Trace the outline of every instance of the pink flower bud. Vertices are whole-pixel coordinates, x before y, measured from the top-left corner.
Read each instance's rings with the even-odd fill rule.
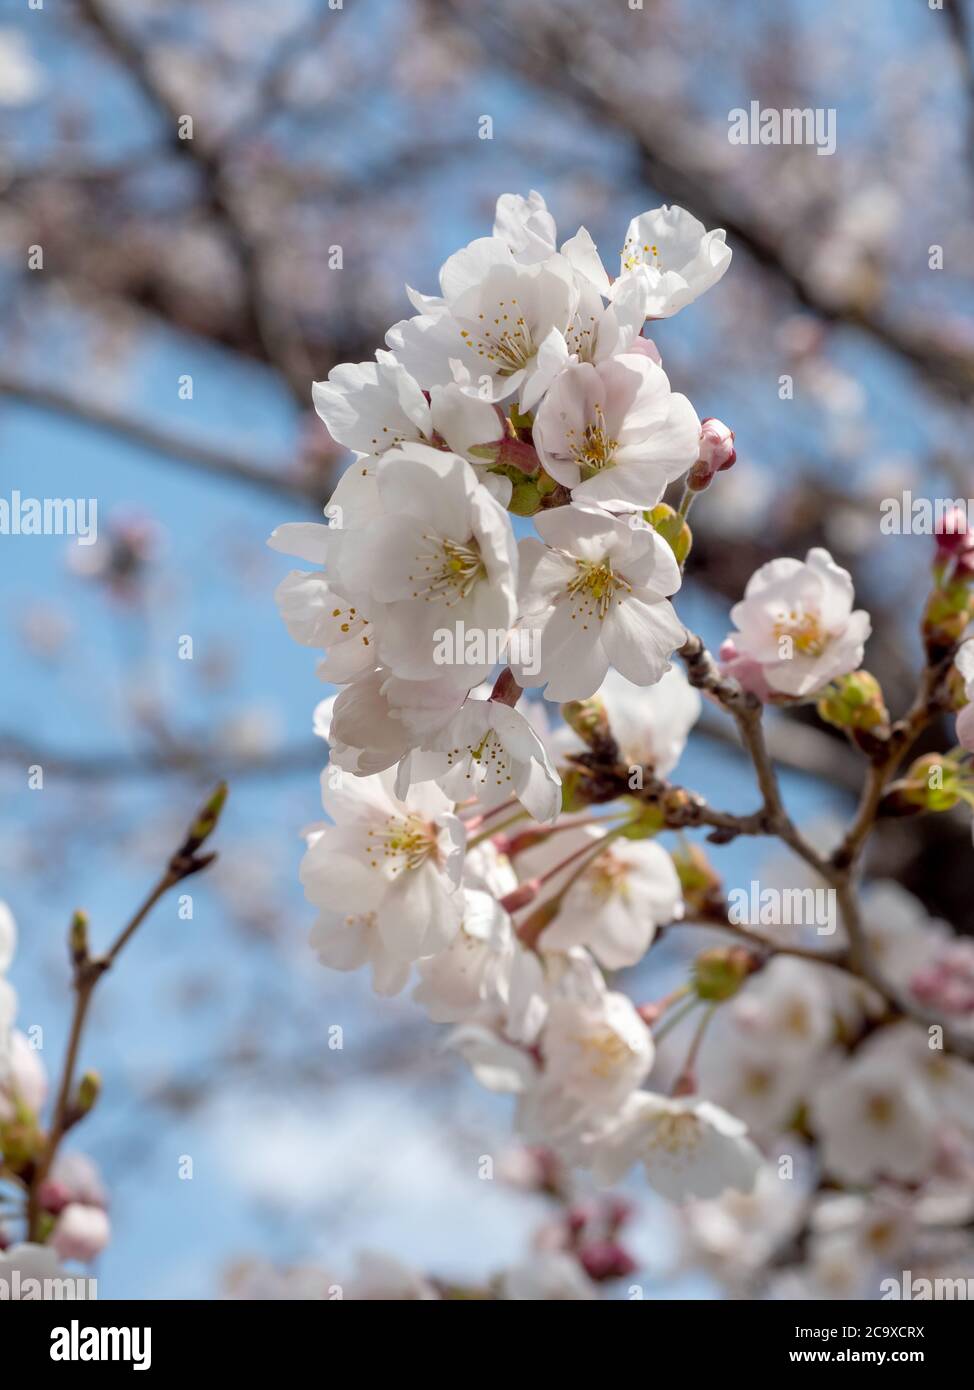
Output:
[[[51,1243],[61,1260],[92,1261],[107,1245],[110,1238],[110,1225],[108,1215],[102,1208],[75,1203],[69,1203],[58,1216],[51,1237]]]
[[[624,1277],[632,1273],[637,1267],[630,1255],[615,1240],[592,1241],[579,1250],[578,1257],[588,1276],[596,1281],[600,1281]]]
[[[954,506],[947,511],[936,531],[936,548],[945,555],[963,555],[974,549],[974,533],[969,526],[967,515],[965,509]]]
[[[737,680],[743,689],[753,694],[763,702],[768,702],[772,693],[764,677],[760,663],[738,651],[735,644],[731,638],[727,638],[722,644],[718,652],[720,668],[723,674]]]
[[[717,472],[730,468],[736,460],[736,452],[734,448],[734,432],[714,417],[709,417],[702,422],[699,449],[699,457],[687,476],[687,486],[692,491],[702,491],[708,487]]]
[[[712,472],[727,470],[736,462],[736,451],[734,447],[735,433],[728,426],[715,417],[707,417],[701,423],[701,429],[699,461],[711,468]]]
[[[40,1204],[45,1211],[57,1215],[71,1203],[71,1193],[65,1184],[54,1180],[48,1180],[40,1188],[39,1195]]]

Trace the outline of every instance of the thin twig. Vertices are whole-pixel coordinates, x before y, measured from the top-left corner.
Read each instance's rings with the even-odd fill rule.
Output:
[[[172,887],[205,868],[216,858],[215,853],[199,854],[200,849],[217,825],[227,794],[226,784],[220,784],[194,820],[183,842],[171,858],[164,873],[103,955],[91,956],[88,951],[87,922],[82,914],[75,914],[69,939],[73,963],[74,1008],[52,1121],[43,1151],[30,1178],[26,1219],[28,1241],[38,1241],[42,1217],[41,1192],[57,1154],[62,1139],[72,1123],[74,1081],[81,1041],[94,992],[100,979],[111,969],[120,954],[155,905]]]

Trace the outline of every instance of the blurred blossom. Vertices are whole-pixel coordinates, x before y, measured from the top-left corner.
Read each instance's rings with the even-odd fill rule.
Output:
[[[34,57],[27,40],[20,32],[13,30],[0,30],[0,106],[15,107],[29,104],[42,94],[45,84],[44,71]]]

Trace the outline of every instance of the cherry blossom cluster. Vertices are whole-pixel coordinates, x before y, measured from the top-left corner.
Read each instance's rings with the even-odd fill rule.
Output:
[[[276,593],[284,621],[295,640],[323,652],[317,674],[340,689],[316,707],[313,727],[330,745],[321,790],[327,821],[309,828],[301,882],[319,914],[311,939],[322,964],[342,971],[369,966],[377,993],[395,995],[414,982],[413,996],[486,1088],[515,1095],[519,1134],[609,1184],[640,1163],[654,1190],[677,1203],[755,1192],[778,1139],[798,1114],[819,1143],[821,1172],[841,1182],[921,1180],[937,1171],[971,1066],[941,1053],[946,1089],[934,1096],[922,1028],[906,1019],[874,1046],[858,1044],[904,990],[918,1009],[955,966],[922,952],[882,983],[863,954],[870,929],[853,914],[849,870],[869,826],[855,827],[834,857],[817,852],[787,819],[759,732],[763,705],[810,703],[889,773],[899,747],[877,683],[861,667],[871,619],[856,606],[851,578],[823,548],[761,566],[730,613],[733,629],[714,661],[673,609],[690,546],[689,505],[736,461],[734,433],[672,390],[646,325],[681,311],[719,281],[732,259],[722,230],[708,231],[683,208],[661,207],[631,220],[613,277],[584,227],[561,245],[542,197],[500,197],[493,232],[460,250],[441,267],[438,296],[407,290],[415,314],[392,327],[373,362],[340,365],[314,387],[314,404],[335,441],[353,453],[319,524],[281,525],[268,543],[319,568],[288,573]],[[613,985],[613,972],[638,964],[663,931],[681,923],[729,928],[718,881],[697,844],[664,850],[658,832],[703,826],[725,841],[741,833],[779,835],[840,892],[848,910],[842,954],[807,963],[800,949],[743,932],[744,942],[697,956],[686,984],[662,1000],[635,1003]],[[701,707],[701,692],[734,716],[754,759],[765,808],[750,818],[717,812],[670,780]],[[701,1019],[681,1066],[671,1066],[660,1043],[689,1011]],[[949,635],[932,670],[970,681],[974,666]],[[910,775],[888,794],[936,810]],[[683,484],[678,508],[663,500],[672,484]],[[710,1024],[725,1044],[701,1047]]]

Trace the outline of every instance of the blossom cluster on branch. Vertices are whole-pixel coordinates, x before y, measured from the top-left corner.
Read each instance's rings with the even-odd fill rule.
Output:
[[[961,644],[972,613],[968,546],[941,535],[923,627],[927,661],[913,709],[895,721],[863,660],[871,619],[856,606],[851,577],[821,548],[761,566],[730,613],[733,628],[715,660],[672,606],[691,550],[690,507],[736,459],[734,433],[673,390],[646,326],[681,311],[722,278],[732,258],[722,230],[709,231],[681,207],[661,207],[631,220],[613,277],[584,227],[562,244],[542,197],[500,197],[493,232],[458,251],[441,266],[438,296],[407,290],[415,314],[392,327],[374,361],[339,366],[314,387],[314,402],[332,437],[354,455],[319,523],[281,525],[268,544],[321,568],[288,573],[276,592],[283,619],[295,640],[323,652],[317,674],[340,689],[316,708],[313,727],[330,745],[321,790],[328,821],[309,828],[300,878],[319,915],[311,939],[323,964],[342,971],[369,965],[378,994],[413,993],[484,1087],[515,1094],[521,1136],[610,1184],[641,1163],[650,1185],[673,1202],[760,1193],[786,1137],[814,1152],[810,1203],[822,1186],[871,1183],[900,1193],[969,1176],[974,1045],[970,960],[894,888],[859,893],[863,849],[878,815],[938,813],[973,797],[967,757],[974,646]],[[765,706],[809,703],[862,754],[866,772],[860,808],[836,847],[821,851],[790,820],[762,734]],[[696,841],[664,848],[659,834],[702,828],[717,845],[747,834],[781,840],[839,906],[827,945],[770,918],[771,933],[734,921],[719,878]],[[720,810],[670,779],[701,708],[701,693],[733,719],[754,768],[760,807],[747,813]],[[632,1001],[613,973],[637,965],[668,928],[725,931],[734,943],[701,951],[680,988],[655,1001]],[[959,749],[901,768],[913,743],[939,716],[959,709]],[[664,1036],[690,1034],[677,1063]],[[663,500],[669,486],[683,482],[677,507]]]

